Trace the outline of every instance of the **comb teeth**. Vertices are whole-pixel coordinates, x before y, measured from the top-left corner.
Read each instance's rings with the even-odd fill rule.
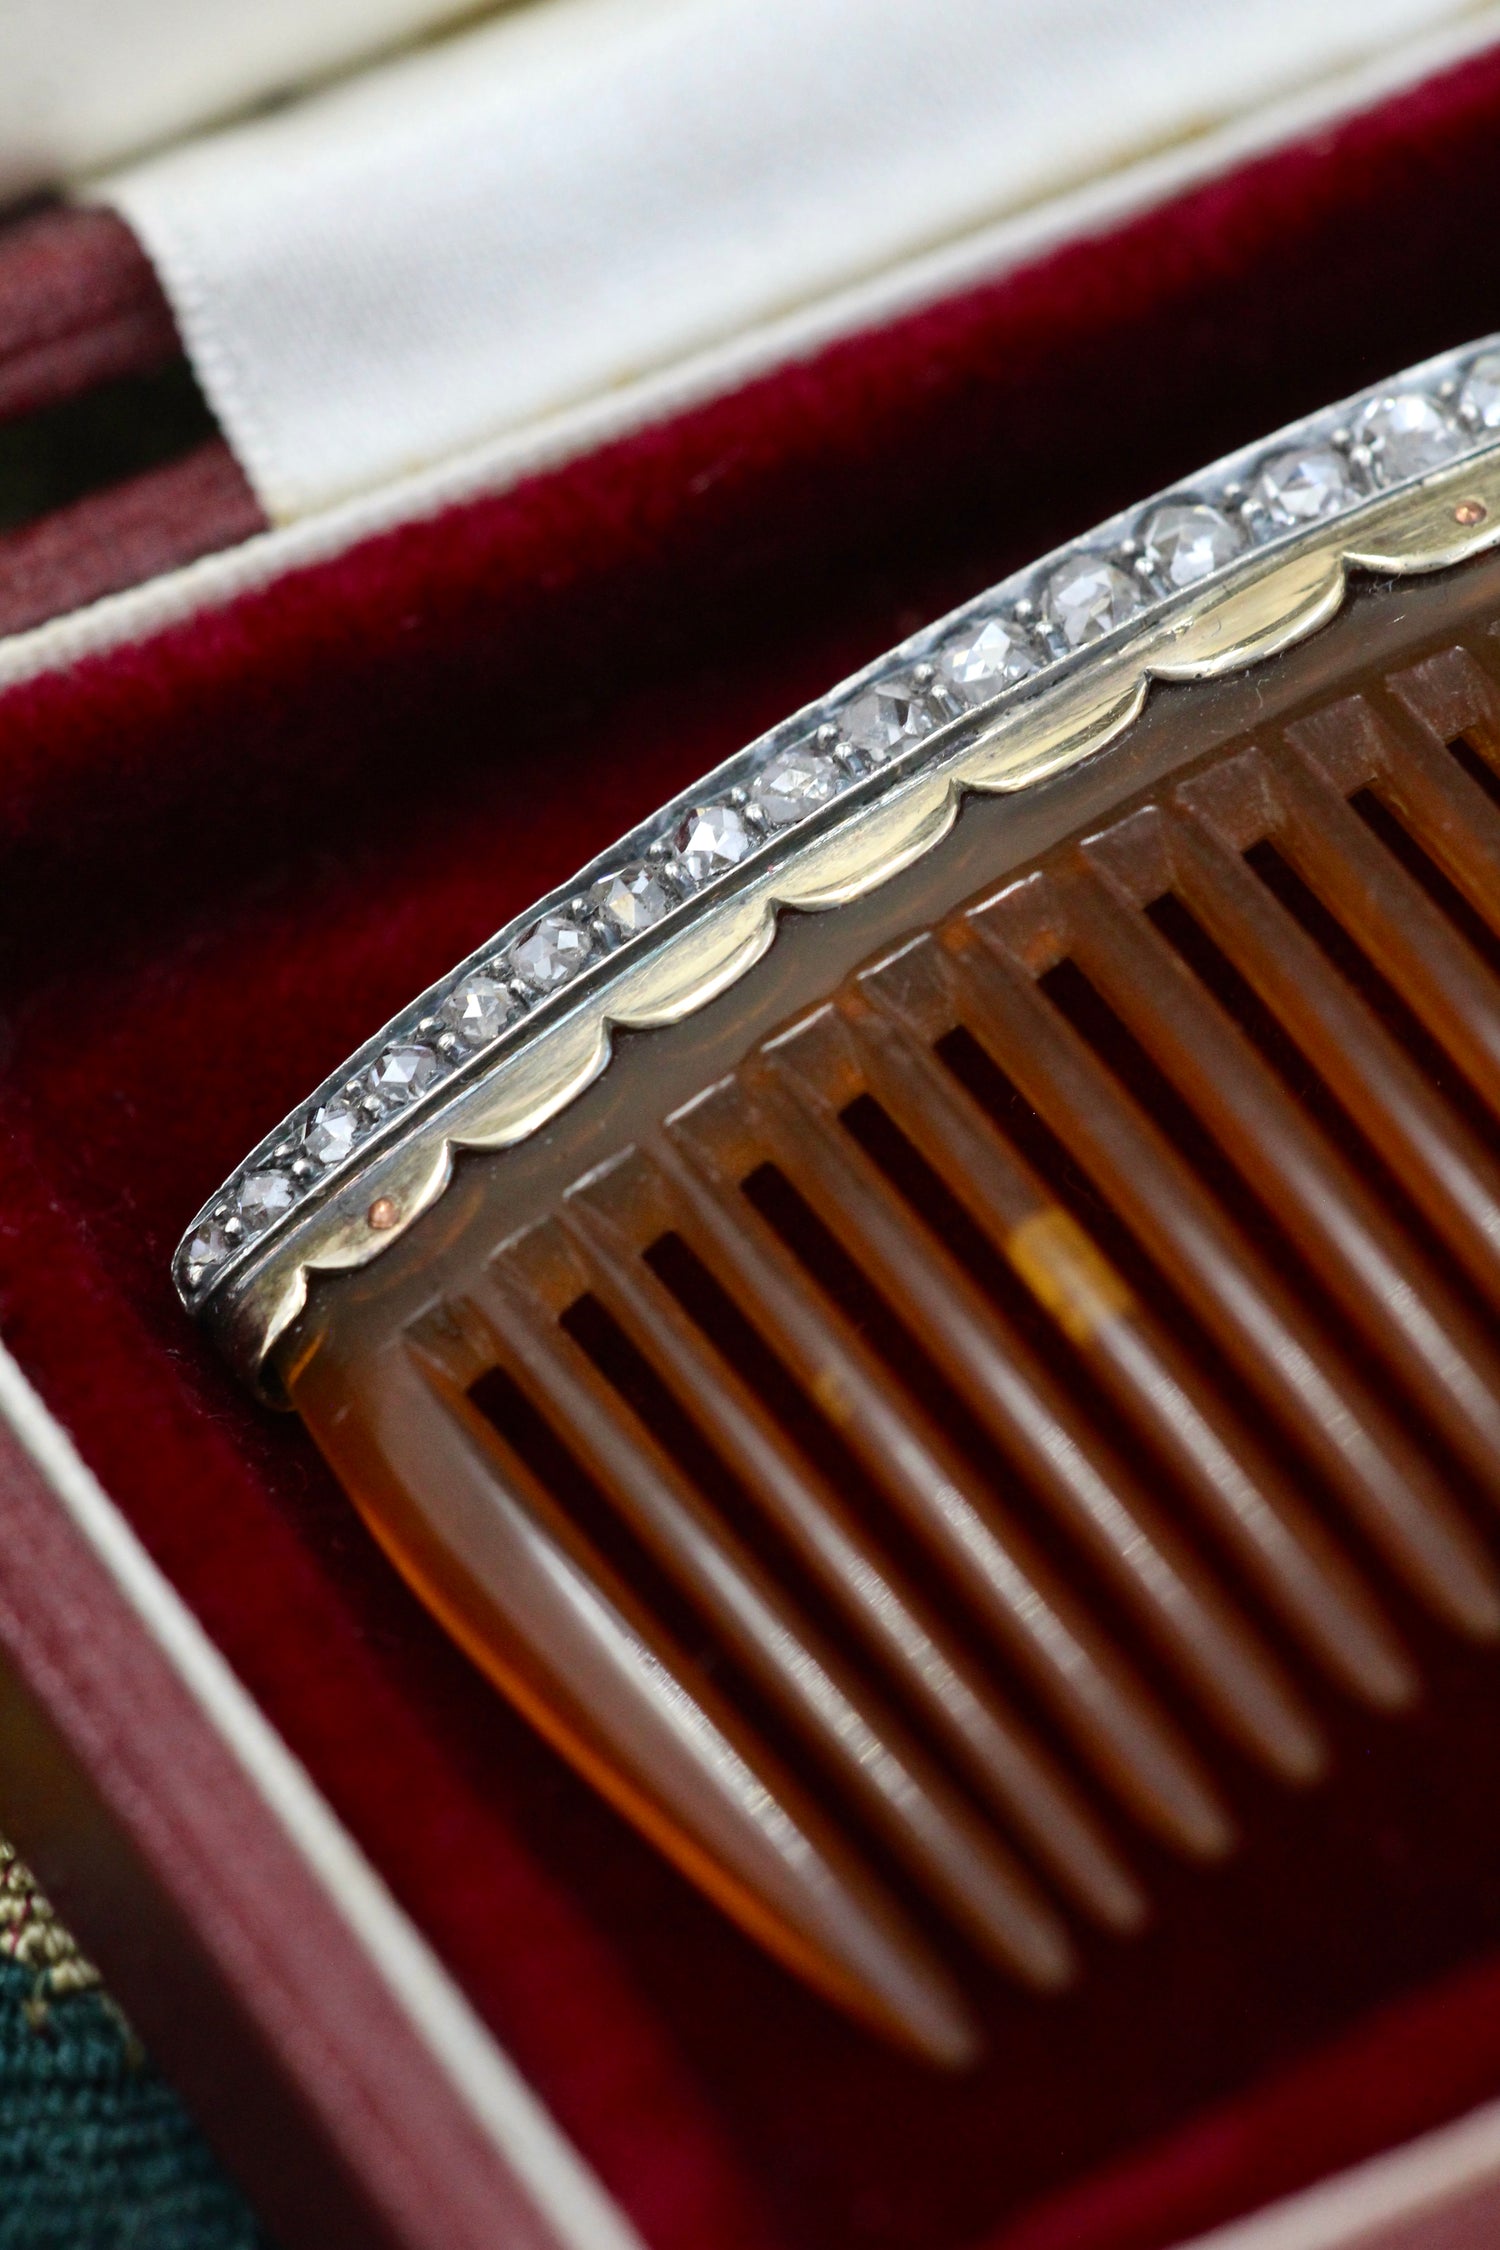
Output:
[[[495,1203],[450,1230],[441,1280],[391,1348],[362,1380],[372,1459],[340,1459],[403,1566],[524,1705],[721,1899],[829,1990],[923,2052],[958,2059],[976,2037],[953,1979],[917,1928],[924,1907],[1022,1982],[1052,1988],[1075,1974],[1074,1918],[1126,1933],[1148,1913],[1141,1837],[1193,1861],[1232,1849],[1237,1761],[1295,1789],[1323,1774],[1337,1700],[1395,1713],[1421,1689],[1390,1607],[1409,1600],[1457,1635],[1500,1638],[1500,1580],[1470,1511],[1500,1502],[1500,1162],[1500,822],[1495,689],[1461,647],[1246,747],[1200,759],[885,955],[583,1177],[559,1162],[543,1212],[495,1250]],[[423,1566],[423,1493],[440,1473],[463,1486],[470,1592],[454,1597],[452,1564]]]

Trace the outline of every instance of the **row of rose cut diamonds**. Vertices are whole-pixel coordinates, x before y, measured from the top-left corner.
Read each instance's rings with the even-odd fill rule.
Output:
[[[1435,387],[1387,386],[1365,399],[1351,421],[1267,453],[1244,483],[1228,481],[1155,503],[1117,536],[1079,542],[1042,567],[1034,583],[1008,581],[952,623],[919,638],[933,645],[819,707],[827,716],[801,739],[745,754],[746,776],[711,799],[677,808],[644,852],[603,873],[586,891],[545,911],[443,993],[435,1009],[395,1036],[363,1071],[311,1103],[200,1218],[181,1254],[186,1288],[196,1291],[245,1245],[291,1212],[311,1186],[343,1164],[367,1135],[429,1093],[461,1063],[493,1044],[519,1016],[569,983],[585,966],[638,936],[913,743],[1136,619],[1150,604],[1210,580],[1248,548],[1342,514],[1374,493],[1437,469],[1500,431],[1500,351],[1486,350]]]

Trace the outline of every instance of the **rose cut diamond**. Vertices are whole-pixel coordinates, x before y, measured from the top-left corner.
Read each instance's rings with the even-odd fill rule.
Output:
[[[932,730],[940,718],[929,693],[903,674],[875,684],[851,701],[840,716],[840,735],[854,749],[880,763]]]
[[[186,1256],[190,1277],[193,1281],[220,1263],[229,1255],[231,1246],[219,1221],[211,1218],[202,1223],[189,1240]]]
[[[1048,581],[1044,596],[1044,616],[1070,649],[1086,645],[1131,619],[1141,608],[1145,599],[1142,588],[1115,564],[1103,556],[1083,554],[1062,565]]]
[[[1445,411],[1419,391],[1389,394],[1371,401],[1361,412],[1355,424],[1356,437],[1368,448],[1377,481],[1388,484],[1426,473],[1442,465],[1464,447],[1463,435]]]
[[[463,979],[437,1010],[440,1019],[464,1044],[476,1049],[491,1043],[516,1011],[517,1003],[501,982],[483,972],[476,972]]]
[[[770,759],[750,787],[750,800],[771,827],[784,827],[797,821],[831,800],[839,791],[841,776],[833,759],[804,744],[779,752]]]
[[[1264,462],[1255,481],[1253,498],[1275,525],[1288,528],[1300,526],[1335,514],[1352,502],[1356,494],[1344,459],[1330,445],[1292,448]]]
[[[1170,502],[1154,511],[1143,526],[1141,535],[1144,558],[1151,570],[1175,590],[1200,582],[1231,561],[1244,545],[1244,535],[1221,510],[1202,502]]]
[[[591,933],[570,914],[559,911],[544,915],[537,924],[513,944],[509,957],[515,973],[538,994],[549,993],[567,982],[585,963],[594,949]]]
[[[1486,430],[1500,428],[1500,351],[1480,354],[1471,364],[1459,395],[1458,406],[1460,415],[1470,427]]]
[[[440,1070],[439,1058],[433,1049],[420,1042],[396,1045],[385,1052],[369,1069],[365,1080],[371,1096],[387,1111],[403,1107],[416,1098],[430,1085]]]
[[[308,1122],[304,1135],[304,1145],[311,1159],[326,1167],[336,1165],[350,1153],[362,1129],[362,1123],[355,1108],[346,1099],[339,1097],[319,1107]]]
[[[236,1213],[248,1231],[259,1232],[287,1213],[296,1199],[294,1184],[286,1174],[275,1170],[263,1170],[247,1174],[234,1200]]]
[[[588,895],[590,908],[604,923],[612,942],[622,942],[657,924],[673,904],[659,870],[646,860],[631,862],[594,883]]]
[[[939,678],[961,705],[977,705],[1038,670],[1041,660],[1028,635],[1011,618],[995,617],[976,621],[945,644],[938,659]]]
[[[679,824],[673,838],[678,866],[687,880],[696,885],[705,883],[740,863],[752,849],[754,840],[739,808],[727,803],[707,803],[690,808]]]

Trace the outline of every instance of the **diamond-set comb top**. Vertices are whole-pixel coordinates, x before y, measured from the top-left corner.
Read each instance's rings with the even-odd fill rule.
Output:
[[[334,1184],[443,1101],[625,950],[645,946],[770,856],[795,849],[801,833],[869,792],[873,776],[911,772],[946,753],[1009,703],[1030,700],[1091,655],[1104,653],[1154,618],[1318,530],[1349,526],[1391,493],[1500,444],[1500,348],[1490,342],[1444,356],[1241,451],[1003,581],[760,738],[646,822],[570,884],[498,934],[391,1023],[265,1139],[187,1229],[173,1270],[183,1301],[195,1310],[248,1267]]]

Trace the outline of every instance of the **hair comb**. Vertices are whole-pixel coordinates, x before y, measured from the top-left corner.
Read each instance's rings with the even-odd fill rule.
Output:
[[[979,2037],[951,1961],[968,1944],[1034,1988],[1067,1984],[1085,1925],[1128,1934],[1151,1910],[1141,1842],[1205,1863],[1234,1849],[1244,1761],[1291,1790],[1318,1782],[1338,1701],[1398,1714],[1421,1690],[1403,1603],[1458,1637],[1500,1640],[1500,1582],[1486,1520],[1500,1487],[1500,345],[1453,352],[1229,458],[980,595],[736,755],[425,992],[264,1142],[188,1230],[174,1268],[182,1297],[261,1395],[294,1406],[388,1554],[469,1654],[591,1780],[746,1928],[835,2000],[929,2059],[962,2063]]]

